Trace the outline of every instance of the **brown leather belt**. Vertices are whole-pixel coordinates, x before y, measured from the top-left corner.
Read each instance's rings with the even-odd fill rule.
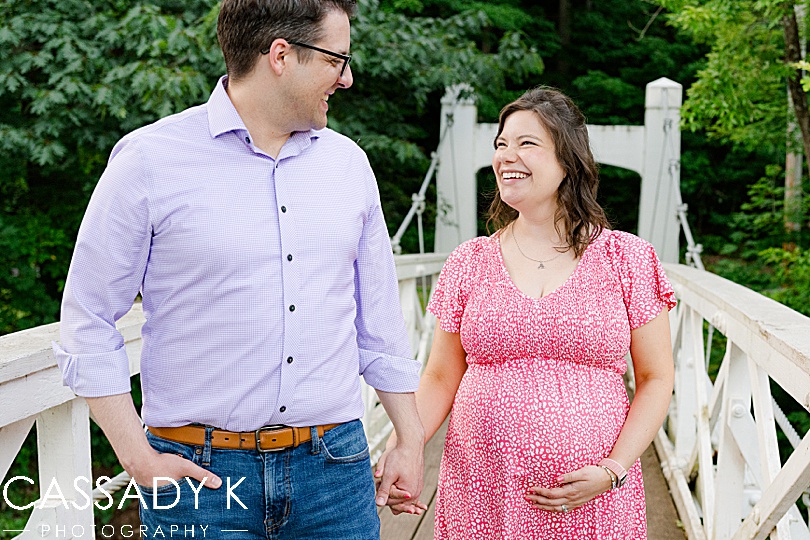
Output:
[[[275,452],[294,447],[311,440],[311,427],[264,426],[253,432],[232,432],[216,429],[211,433],[211,446],[215,448],[226,449],[256,450],[260,452]],[[204,446],[206,428],[202,426],[189,425],[180,427],[148,427],[149,431],[156,436],[172,441],[195,446]],[[324,433],[342,424],[328,424],[315,427],[320,438]]]

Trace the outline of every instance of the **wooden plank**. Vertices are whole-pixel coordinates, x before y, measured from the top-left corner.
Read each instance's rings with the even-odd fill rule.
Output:
[[[711,440],[712,430],[710,424],[708,405],[708,398],[705,381],[707,377],[703,365],[703,317],[694,310],[690,308],[686,322],[689,333],[692,350],[690,351],[691,367],[694,377],[696,406],[695,411],[695,418],[697,425],[697,461],[699,472],[696,486],[699,490],[701,506],[703,513],[703,526],[708,538],[713,538],[715,510],[715,491],[713,461],[713,450]],[[682,416],[678,422],[686,420]],[[678,391],[683,392],[683,386]],[[690,470],[692,465],[690,461]]]
[[[435,498],[433,502],[430,506],[429,509],[425,514],[423,519],[412,540],[434,540],[435,505]]]
[[[672,498],[678,512],[686,534],[689,540],[707,540],[697,508],[692,499],[692,495],[682,469],[678,467],[678,463],[674,447],[661,427],[654,441],[663,474],[669,485]]]
[[[429,505],[429,511],[420,516],[402,514],[395,516],[386,508],[381,509],[380,513],[381,525],[381,540],[410,540],[418,536],[420,530],[430,530],[430,536],[425,538],[433,538],[433,509],[438,481],[438,475],[444,444],[447,427],[446,420],[425,447],[425,477],[423,490],[419,500]]]
[[[651,444],[641,457],[647,512],[648,540],[686,540],[685,531],[678,526],[679,518],[671,496],[653,445]]]

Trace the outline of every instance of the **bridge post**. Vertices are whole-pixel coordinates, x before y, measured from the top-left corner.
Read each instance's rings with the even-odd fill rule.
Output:
[[[477,128],[477,111],[472,94],[472,88],[467,85],[457,85],[447,89],[446,93],[442,100],[440,133],[445,135],[439,147],[439,165],[436,182],[437,190],[437,214],[434,249],[437,254],[451,251],[464,241],[477,236],[477,210],[476,173],[479,167],[475,165],[474,153]]]
[[[655,248],[660,259],[664,262],[677,263],[679,254],[679,243],[680,229],[677,218],[676,207],[680,183],[680,164],[681,142],[679,126],[682,101],[682,85],[666,78],[661,78],[648,84],[646,88],[645,107],[645,134],[638,230],[639,236],[651,242]]]
[[[17,537],[22,540],[33,538],[63,538],[67,540],[78,538],[95,538],[93,506],[89,499],[93,487],[90,440],[89,409],[85,399],[77,398],[68,402],[40,413],[37,423],[38,458],[40,493],[41,499],[34,507],[24,533]]]

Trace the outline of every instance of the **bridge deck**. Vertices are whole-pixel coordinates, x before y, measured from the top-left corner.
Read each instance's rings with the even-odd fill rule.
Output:
[[[429,504],[429,511],[422,516],[401,515],[393,516],[389,510],[383,509],[380,513],[382,531],[381,540],[432,540],[436,491],[439,467],[446,428],[446,423],[429,443],[425,450],[425,485],[423,491],[422,500]],[[648,513],[648,540],[686,540],[683,529],[678,526],[679,521],[654,449],[651,445],[642,457]]]

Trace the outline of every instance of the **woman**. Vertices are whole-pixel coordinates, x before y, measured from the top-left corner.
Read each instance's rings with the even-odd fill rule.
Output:
[[[434,434],[452,409],[440,473],[435,526],[436,539],[646,539],[645,501],[639,459],[664,421],[674,380],[667,310],[675,306],[674,294],[651,245],[631,234],[611,230],[596,197],[598,174],[589,145],[584,117],[570,99],[553,89],[535,88],[502,109],[493,160],[498,189],[490,209],[490,222],[497,226],[496,234],[467,241],[449,255],[428,308],[440,320],[416,400],[427,438]],[[630,407],[622,379],[629,349],[634,367],[636,394]],[[394,510],[420,512],[425,505],[400,498]]]

